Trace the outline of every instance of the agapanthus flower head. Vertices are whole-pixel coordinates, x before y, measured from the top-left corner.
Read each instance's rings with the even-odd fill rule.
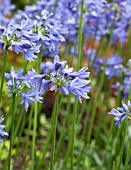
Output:
[[[4,47],[7,47],[7,50],[14,50],[17,54],[19,53],[23,53],[26,60],[33,61],[37,58],[37,56],[36,54],[40,52],[40,48],[41,44],[37,42],[41,39],[40,38],[35,32],[34,34],[34,22],[33,22],[28,18],[26,14],[23,13],[21,19],[22,20],[17,21],[17,19],[12,19],[6,28],[0,27],[0,47],[3,52],[4,52]]]
[[[4,118],[2,117],[0,117],[0,143],[3,141],[2,138],[7,138],[8,137],[8,133],[3,130],[5,127],[5,125],[2,125],[2,123],[4,120]]]
[[[60,19],[56,18],[53,17],[53,13],[52,12],[47,10],[49,8],[39,7],[43,4],[45,4],[45,2],[41,1],[40,0],[38,4],[33,6],[33,8],[28,6],[28,8],[26,8],[25,13],[26,18],[28,18],[28,23],[25,19],[26,22],[23,23],[23,26],[25,23],[28,27],[29,26],[33,25],[33,33],[37,34],[37,39],[39,36],[39,40],[37,41],[37,45],[42,43],[44,45],[44,49],[47,50],[48,50],[48,54],[55,55],[59,53],[61,43],[65,41],[65,39],[64,35],[68,33],[68,31],[66,27],[62,23]],[[23,20],[21,16],[23,12],[22,11],[18,11],[20,12],[14,17],[19,20]],[[35,39],[35,35],[30,35],[29,37],[26,30],[25,33],[26,38],[30,38],[30,40],[33,36]],[[34,11],[33,13],[31,10],[31,9]],[[48,5],[48,1],[47,4],[45,5]],[[21,27],[22,29],[22,24]],[[30,21],[32,22],[29,22]],[[26,24],[27,23],[29,24]],[[33,24],[30,24],[31,23]],[[26,35],[27,34],[27,37]]]
[[[43,41],[44,47],[44,48],[50,50],[48,51],[54,53],[54,55],[59,53],[57,53],[57,52],[60,47],[61,43],[65,41],[64,35],[68,33],[67,28],[64,27],[60,20],[52,18],[52,16],[53,14],[46,10],[44,10],[41,12],[41,16],[37,16],[38,28],[37,27],[39,38],[40,36],[42,43]]]
[[[47,88],[48,89],[51,91],[60,91],[66,95],[69,95],[70,92],[74,94],[78,99],[81,103],[81,97],[88,99],[90,97],[86,94],[90,91],[91,87],[87,85],[90,83],[90,80],[84,80],[89,77],[90,73],[85,71],[87,71],[87,68],[83,68],[81,69],[77,72],[73,72],[73,68],[69,68],[66,64],[66,61],[60,62],[59,57],[60,56],[56,56],[54,60],[54,63],[48,62],[47,61],[47,66],[48,66],[50,70],[50,74],[49,74],[45,77],[49,79],[47,80],[43,80],[40,88],[38,89],[43,89],[41,92],[42,94],[46,92]]]
[[[114,120],[116,121],[116,124],[119,128],[120,126],[120,122],[125,119],[128,118],[126,119],[131,119],[131,103],[129,100],[126,105],[122,100],[122,107],[118,107],[117,109],[112,108],[114,109],[110,110],[112,111],[108,113],[111,114],[114,116]]]

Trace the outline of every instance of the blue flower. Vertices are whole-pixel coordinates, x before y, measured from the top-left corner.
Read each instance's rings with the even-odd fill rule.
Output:
[[[119,107],[116,109],[112,109],[111,112],[108,113],[111,114],[114,116],[114,120],[116,121],[116,124],[119,128],[120,126],[120,122],[125,119],[128,118],[130,119],[131,117],[131,103],[129,100],[126,105],[122,100],[122,107],[121,108]]]
[[[121,72],[122,69],[123,71],[122,58],[120,57],[116,54],[112,55],[107,61],[106,70],[105,68],[105,73],[109,80],[112,76],[116,76],[119,77]]]
[[[38,102],[42,102],[42,98],[37,91],[36,93],[36,90],[32,89],[30,90],[25,94],[26,93],[22,93],[22,100],[20,104],[24,104],[24,107],[27,112],[29,105],[30,104],[34,104],[34,103],[37,99]]]
[[[89,72],[86,72],[88,68],[83,67],[83,68],[78,71],[79,72],[74,72],[68,73],[68,76],[72,78],[73,79],[78,77],[80,79],[88,78],[90,74]]]
[[[64,68],[67,62],[66,61],[60,62],[59,56],[57,54],[54,58],[54,63],[50,62],[46,62],[46,67],[51,71],[53,72],[51,73],[54,73],[60,69],[60,68]]]
[[[30,31],[33,27],[34,25],[32,21],[31,23],[31,21],[24,12],[21,16],[21,19],[18,24],[18,21],[14,19],[12,20],[11,21],[9,24],[10,29],[14,31],[15,30],[19,31],[19,33],[22,33],[24,31]]]
[[[90,86],[86,86],[90,83],[90,80],[84,80],[77,77],[76,78],[68,82],[67,82],[66,86],[69,91],[75,95],[76,95],[76,96],[80,103],[82,102],[81,97],[86,98],[84,99],[89,99],[90,98],[87,94],[91,89],[91,87]]]
[[[0,36],[1,34],[0,43],[0,47],[3,52],[4,50],[4,45],[8,49],[12,51],[13,49],[17,54],[19,53],[23,53],[26,60],[32,61],[37,58],[36,54],[40,52],[40,48],[41,44],[37,42],[41,41],[40,40],[39,34],[38,36],[35,32],[34,34],[34,22],[33,22],[28,18],[26,14],[22,14],[21,19],[22,20],[17,21],[16,19],[10,20],[12,21],[8,24],[7,28],[4,28],[0,27]]]
[[[14,51],[18,54],[20,52],[24,53],[24,56],[23,56],[26,60],[30,61],[34,61],[37,57],[36,53],[39,53],[40,51],[40,45],[36,45],[31,43],[27,40],[22,40],[18,42],[16,41],[11,41],[12,44],[9,49],[11,50],[14,49]]]
[[[2,123],[4,120],[4,118],[0,118],[0,143],[3,141],[1,138],[7,138],[8,137],[8,133],[3,130],[5,127],[6,126],[2,125]]]
[[[47,80],[43,79],[42,82],[42,84],[40,90],[40,94],[42,95],[48,90],[49,86],[52,82],[51,80]]]
[[[77,72],[73,72],[73,68],[69,68],[67,64],[66,66],[66,61],[60,61],[59,56],[55,56],[54,61],[54,63],[50,62],[48,62],[45,64],[48,69],[50,72],[46,74],[38,74],[34,71],[36,70],[30,71],[29,70],[28,74],[22,77],[22,80],[26,82],[29,88],[30,87],[34,86],[34,88],[36,88],[39,94],[42,95],[48,90],[53,91],[60,91],[66,95],[69,95],[71,91],[78,99],[81,103],[81,97],[88,99],[90,97],[86,94],[90,91],[91,87],[87,85],[90,83],[90,80],[84,80],[89,77],[90,73],[85,71],[87,71],[87,68],[83,68],[81,69]]]
[[[85,71],[87,71],[87,68],[83,68],[81,69],[77,72],[73,72],[73,68],[68,68],[65,61],[64,62],[60,62],[58,55],[55,59],[54,64],[52,63],[47,63],[47,67],[48,65],[51,71],[52,69],[52,72],[48,75],[47,76],[51,80],[43,80],[44,84],[44,86],[42,86],[47,88],[44,88],[44,93],[49,87],[50,91],[58,91],[58,90],[65,94],[65,95],[69,95],[70,92],[74,94],[78,99],[80,103],[81,101],[81,97],[88,99],[90,97],[86,94],[90,91],[91,87],[87,85],[91,82],[88,80],[83,80],[89,77],[90,73]]]
[[[11,88],[12,88],[12,90],[14,85],[16,89],[20,83],[20,81],[19,80],[22,75],[23,71],[24,70],[18,70],[16,73],[13,67],[10,68],[10,73],[5,73],[5,77],[8,81],[7,85]]]
[[[31,33],[37,34],[36,39],[39,37],[39,39],[36,43],[41,44],[41,42],[44,46],[44,50],[47,50],[49,54],[53,55],[53,56],[58,54],[61,43],[65,41],[64,35],[67,34],[67,28],[64,27],[60,19],[52,17],[53,15],[54,14],[49,11],[45,10],[42,10],[48,7],[43,7],[43,3],[47,5],[48,6],[48,1],[47,3],[43,2],[40,2],[36,5],[34,5],[31,7],[28,6],[25,10],[26,16],[28,16],[33,24],[33,28]],[[34,36],[28,33],[28,32],[24,30],[25,31],[21,31],[21,33],[25,32],[24,35],[26,38],[26,39],[30,38],[31,40],[33,36],[35,40],[35,34]],[[21,14],[24,13],[19,11],[19,13],[15,16],[16,20],[18,17],[18,20],[22,20]],[[29,22],[28,25],[31,25]],[[27,32],[27,36],[26,37],[26,32]],[[33,9],[30,9],[32,8],[33,6]],[[33,10],[33,13],[32,11]]]
[[[131,79],[131,72],[129,68],[124,68],[123,72],[124,70],[124,77],[123,82],[118,82],[118,81],[111,87],[115,89],[116,89],[116,93],[114,94],[118,95],[118,92],[121,92],[123,97],[124,98],[128,98],[130,93]]]

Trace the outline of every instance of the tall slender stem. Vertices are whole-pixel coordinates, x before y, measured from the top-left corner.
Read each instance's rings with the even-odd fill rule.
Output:
[[[56,95],[55,110],[53,117],[53,122],[52,126],[53,130],[52,142],[52,146],[51,157],[50,170],[53,170],[54,168],[54,160],[55,152],[56,138],[56,132],[57,122],[58,112],[59,98],[59,92],[57,92]]]
[[[2,96],[2,92],[4,83],[4,79],[6,68],[6,64],[8,51],[8,48],[7,48],[4,54],[4,63],[2,73],[1,83],[0,92],[0,103],[1,105]]]
[[[82,61],[82,51],[83,45],[82,47],[83,43],[83,36],[82,32],[83,24],[83,18],[84,4],[84,0],[82,0],[81,3],[81,10],[80,21],[79,25],[78,40],[78,55],[77,70],[79,70],[80,69]],[[73,115],[72,127],[71,142],[71,170],[74,170],[74,149],[75,133],[75,126],[77,113],[78,107],[78,103],[77,99],[75,99],[75,103]]]
[[[130,143],[126,157],[125,166],[124,165],[124,170],[127,170],[128,166],[128,164],[131,152],[131,141],[130,139]]]
[[[121,150],[120,148],[120,153],[118,161],[117,170],[120,170],[121,169],[121,165],[122,159],[124,148],[125,140],[127,129],[127,122],[124,122],[123,126],[124,126],[123,136],[122,141]]]
[[[78,40],[78,55],[77,70],[79,70],[80,69],[82,60],[82,51],[83,45],[82,47],[83,43],[82,44],[83,40],[83,36],[82,32],[83,24],[83,18],[84,4],[84,0],[82,0],[81,3],[81,10],[80,21],[79,25]]]
[[[13,94],[12,103],[12,112],[11,125],[11,129],[10,142],[9,154],[8,159],[8,170],[10,170],[11,161],[11,157],[13,144],[14,138],[13,140],[14,134],[14,125],[15,111],[15,102],[16,96],[17,95]]]
[[[47,159],[44,159],[47,152],[48,148],[49,147],[53,132],[53,129],[52,126],[50,130],[47,138],[43,149],[40,156],[37,168],[37,170],[41,170],[42,164],[44,164],[46,160]],[[55,104],[54,105],[51,118],[51,124],[52,124],[54,116],[55,110]],[[61,105],[62,99],[60,99],[59,104],[60,105]],[[55,99],[55,103],[57,102]]]
[[[75,128],[76,118],[78,107],[77,106],[77,102],[78,102],[76,98],[75,99],[75,107],[73,115],[72,119],[73,117],[72,124],[72,130],[71,143],[71,170],[74,170],[74,148],[75,134]]]
[[[31,153],[32,159],[32,163],[31,170],[34,170],[35,168],[35,151],[36,137],[37,125],[38,111],[39,110],[38,107],[39,103],[38,105],[38,101],[36,101],[34,107],[34,119],[33,126],[34,124],[33,129],[33,137],[32,144],[32,148],[31,152],[33,153]],[[40,66],[42,59],[42,54],[43,46],[41,46],[40,53],[38,56],[38,57],[35,63],[35,67],[38,74],[40,71]]]
[[[29,63],[29,61],[25,61],[25,63],[23,69],[23,76],[26,72],[26,70]]]
[[[33,135],[32,148],[32,168],[31,169],[33,170],[35,165],[34,161],[35,159],[35,150],[36,136],[37,124],[38,110],[38,103],[36,100],[34,107],[34,119],[33,126],[34,124],[33,129]]]

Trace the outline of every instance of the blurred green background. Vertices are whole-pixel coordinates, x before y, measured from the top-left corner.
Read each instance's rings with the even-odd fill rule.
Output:
[[[24,6],[28,4],[32,4],[35,3],[35,0],[31,0],[29,3],[27,0],[11,0],[11,4],[12,3],[16,5],[16,9],[22,9],[20,10],[24,9]]]

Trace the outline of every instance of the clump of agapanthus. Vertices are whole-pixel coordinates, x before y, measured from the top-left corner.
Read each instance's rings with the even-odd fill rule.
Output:
[[[129,1],[125,1],[120,3],[118,1],[112,2],[108,2],[104,0],[99,1],[95,0],[90,0],[85,3],[85,9],[84,19],[84,23],[83,32],[86,38],[89,38],[91,34],[91,36],[96,39],[99,40],[104,36],[109,40],[109,35],[110,37],[112,33],[112,43],[115,44],[118,40],[123,45],[127,40],[128,31],[130,27],[130,22],[131,4]]]
[[[109,58],[108,59],[106,63],[105,73],[108,79],[109,79],[113,76],[115,76],[119,77],[121,74],[121,72],[124,68],[122,64],[122,58],[117,55],[118,54],[114,54]]]
[[[3,117],[0,117],[0,143],[3,141],[2,138],[7,138],[8,137],[8,133],[3,130],[5,127],[6,126],[1,123],[5,120],[4,119]]]
[[[114,120],[116,121],[116,124],[119,128],[120,126],[120,122],[125,119],[128,119],[126,120],[131,119],[131,103],[129,100],[126,105],[122,100],[122,107],[118,107],[117,109],[112,108],[114,109],[110,110],[112,111],[108,113],[111,114],[114,116]]]

